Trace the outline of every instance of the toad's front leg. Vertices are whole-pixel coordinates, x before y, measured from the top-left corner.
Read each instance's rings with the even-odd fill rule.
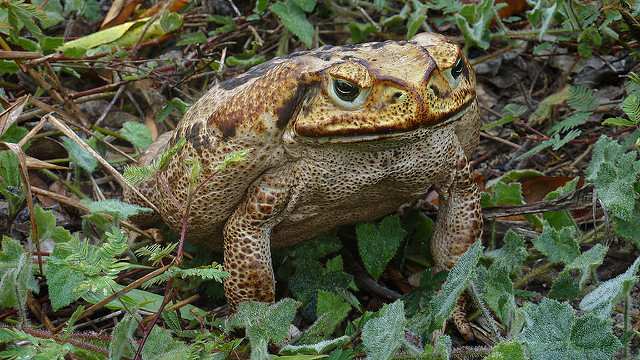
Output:
[[[240,302],[248,300],[271,303],[275,301],[275,281],[271,258],[271,231],[280,219],[279,215],[286,206],[287,192],[286,187],[269,182],[269,178],[266,174],[255,182],[262,185],[250,188],[245,198],[237,208],[227,222],[224,228],[224,268],[231,275],[224,280],[225,295],[231,312],[235,312]]]
[[[482,238],[483,221],[480,201],[481,197],[474,180],[471,166],[461,148],[456,151],[456,163],[452,172],[445,182],[435,186],[440,198],[440,206],[431,246],[432,252],[437,270],[450,270],[463,253],[467,250],[470,245]],[[466,340],[473,339],[473,333],[464,313],[464,301],[462,296],[452,317],[457,328]]]

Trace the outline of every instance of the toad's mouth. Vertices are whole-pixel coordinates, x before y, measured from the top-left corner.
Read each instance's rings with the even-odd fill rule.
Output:
[[[475,101],[468,102],[449,117],[438,123],[403,131],[390,131],[386,133],[366,134],[359,134],[340,136],[324,136],[314,137],[297,135],[297,138],[305,142],[321,144],[330,143],[350,143],[367,142],[379,140],[400,138],[408,135],[421,128],[437,129],[447,125],[461,118],[468,113],[471,108],[471,104],[475,102]]]

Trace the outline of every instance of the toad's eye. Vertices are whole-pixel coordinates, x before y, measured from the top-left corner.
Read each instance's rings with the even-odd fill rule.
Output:
[[[364,105],[371,90],[371,88],[358,86],[356,83],[332,76],[327,87],[327,91],[330,98],[336,105],[345,110],[355,110],[360,108]]]
[[[455,79],[456,79],[461,75],[463,71],[464,63],[462,59],[462,57],[458,57],[457,61],[456,62],[451,69],[451,74],[454,80]]]
[[[334,79],[333,86],[336,96],[342,100],[348,102],[352,102],[359,96],[360,90],[356,84],[340,79]]]

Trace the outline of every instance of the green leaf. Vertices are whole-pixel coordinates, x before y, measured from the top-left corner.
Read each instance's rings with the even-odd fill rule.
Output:
[[[138,323],[134,317],[127,315],[117,323],[111,335],[112,339],[109,343],[109,359],[119,359],[123,356],[128,356],[132,358],[136,352],[138,345],[134,337],[135,333],[139,328]]]
[[[41,30],[33,20],[38,19],[43,22],[48,23],[47,15],[41,10],[34,5],[25,3],[24,0],[20,0],[18,1],[12,1],[8,7],[6,7],[7,17],[10,27],[9,33],[12,41],[16,42],[21,39],[18,33],[24,25],[38,41],[42,41],[44,36]]]
[[[60,226],[56,226],[56,221],[52,211],[48,210],[43,210],[40,205],[36,205],[35,210],[35,215],[39,238],[41,242],[51,238],[56,243],[66,242],[72,239],[71,233],[67,230]]]
[[[130,122],[125,122],[122,126],[121,134],[130,142],[142,150],[145,150],[152,142],[152,136],[150,131],[144,124],[136,122],[128,121]]]
[[[136,215],[142,212],[149,212],[153,210],[146,208],[142,207],[132,204],[125,203],[121,201],[114,199],[101,200],[103,201],[86,202],[85,204],[89,209],[90,212],[95,213],[105,213],[118,218],[119,219],[123,219],[132,216]]]
[[[441,290],[430,302],[430,325],[426,332],[431,333],[436,330],[441,329],[445,321],[449,318],[455,307],[458,298],[475,275],[474,269],[480,257],[482,250],[482,246],[480,242],[474,242],[455,264]]]
[[[64,145],[68,152],[71,158],[76,164],[76,165],[90,173],[96,170],[99,164],[98,160],[94,158],[94,157],[68,137],[64,136],[62,138]]]
[[[327,335],[331,335],[334,331],[337,325],[345,319],[351,309],[351,305],[347,302],[342,297],[338,296],[331,292],[320,290],[318,291],[317,312],[317,316],[319,317],[325,314],[329,315],[326,321],[326,326],[323,331]]]
[[[551,0],[544,0],[535,2],[535,7],[527,12],[526,15],[529,22],[539,29],[538,40],[542,40],[544,35],[549,27],[556,13],[557,9],[563,7],[563,0],[557,0],[551,4]]]
[[[162,29],[163,33],[169,33],[178,29],[182,26],[183,22],[182,16],[178,13],[165,11],[162,14],[160,18],[159,24]]]
[[[41,23],[43,29],[53,26],[65,20],[63,13],[63,9],[60,0],[48,0],[46,4],[41,9],[46,15],[48,19],[48,22]],[[39,7],[44,0],[32,0],[31,3]]]
[[[10,186],[17,187],[21,187],[21,178],[19,170],[19,161],[16,155],[11,151],[2,151],[0,154],[0,175],[6,184]]]
[[[314,318],[316,314],[318,290],[333,291],[337,289],[342,289],[355,288],[352,276],[342,271],[342,265],[338,270],[323,269],[317,262],[307,262],[302,264],[297,268],[295,273],[291,278],[289,284],[291,291],[296,298],[304,303],[304,307],[301,312],[303,316],[310,318]],[[340,261],[341,266],[342,264],[340,254],[335,259]]]
[[[352,42],[355,44],[365,41],[370,33],[376,30],[376,27],[372,24],[368,22],[366,23],[350,22],[348,26],[351,34]]]
[[[615,232],[619,235],[626,238],[633,240],[635,242],[636,246],[640,247],[640,211],[637,204],[632,214],[629,221],[624,220],[617,217],[613,219],[616,224]]]
[[[560,229],[563,227],[573,227],[577,229],[577,226],[570,212],[565,210],[565,211],[544,212],[542,215],[542,219],[548,222],[553,228]],[[576,177],[559,188],[548,193],[543,200],[549,200],[571,193],[575,190],[580,178]]]
[[[138,185],[143,182],[151,178],[155,174],[158,169],[153,163],[152,165],[143,167],[134,165],[125,165],[124,172],[124,176],[126,181],[131,185]]]
[[[551,289],[549,293],[549,297],[560,300],[574,299],[581,296],[582,294],[579,284],[572,278],[568,270],[566,269],[560,273],[557,278],[553,283]]]
[[[406,35],[407,39],[411,39],[416,34],[427,18],[426,14],[427,8],[426,6],[421,4],[417,2],[414,2],[413,5],[415,9],[413,13],[410,16],[407,22],[407,33]]]
[[[13,61],[4,60],[0,60],[0,73],[9,74],[15,74],[19,72],[20,70],[17,64]]]
[[[65,0],[65,13],[77,12],[78,14],[86,17],[91,20],[96,20],[100,17],[99,10],[99,4],[97,0]]]
[[[499,182],[493,187],[493,194],[483,193],[481,203],[483,207],[491,207],[501,205],[519,205],[524,204],[521,187],[521,183],[517,182],[514,182],[507,184]]]
[[[189,105],[179,98],[175,97],[172,99],[164,103],[162,108],[158,112],[156,116],[156,121],[161,122],[165,120],[174,110],[181,116],[185,113]]]
[[[309,49],[312,46],[313,38],[315,32],[312,24],[307,19],[304,11],[294,0],[288,0],[284,2],[277,2],[271,5],[270,8],[281,20],[286,28],[301,39]]]
[[[134,289],[108,303],[105,307],[112,310],[116,310],[137,307],[151,313],[156,313],[159,309],[165,296],[138,289]],[[180,308],[180,316],[190,322],[207,315],[205,311],[190,304]],[[91,303],[96,303],[103,300],[111,293],[121,290],[124,286],[118,284],[112,283],[111,292],[107,295],[100,293],[85,293],[82,298]]]
[[[68,305],[80,297],[80,295],[73,290],[85,277],[81,271],[62,265],[67,257],[71,254],[71,251],[59,248],[59,246],[55,246],[48,260],[47,266],[45,270],[51,303],[52,309],[57,310]]]
[[[403,336],[403,332],[405,321],[404,310],[402,301],[398,300],[391,304],[385,304],[378,314],[379,316],[368,321],[362,330],[362,341],[369,359],[380,360],[384,360],[391,359],[400,345]]]
[[[573,270],[579,270],[581,275],[579,281],[579,286],[581,291],[588,278],[597,267],[601,265],[608,250],[608,247],[600,244],[597,244],[590,249],[586,251],[569,263],[566,267],[566,269]]]
[[[569,227],[565,227],[558,231],[545,222],[540,236],[532,241],[535,247],[548,257],[549,261],[556,263],[562,262],[568,264],[580,255],[580,250],[576,240],[574,237],[575,228]]]
[[[39,44],[40,46],[41,51],[46,54],[52,53],[56,51],[58,47],[62,46],[64,42],[64,38],[60,37],[45,37],[41,43]],[[70,69],[69,68],[63,67],[62,69],[66,71]]]
[[[388,262],[393,258],[400,243],[407,232],[402,228],[398,215],[385,217],[378,228],[374,224],[370,223],[360,224],[356,226],[356,232],[358,240],[358,247],[364,264],[367,270],[372,277],[377,280],[384,270]]]
[[[530,351],[531,359],[536,360],[563,359],[570,360],[582,360],[586,359],[595,360],[609,360],[621,347],[620,341],[613,335],[610,320],[599,319],[591,314],[576,318],[574,309],[567,303],[560,303],[545,297],[539,305],[526,304],[522,312],[524,317],[525,327],[518,338],[526,343]]]
[[[311,13],[315,7],[317,2],[317,0],[291,0],[294,2],[304,11],[307,13]]]
[[[16,216],[23,202],[26,198],[25,192],[21,185],[21,178],[19,170],[19,161],[16,155],[10,151],[0,152],[0,176],[3,180],[0,184],[0,193],[4,196],[8,203],[9,216],[12,220]]]
[[[631,121],[630,120],[619,117],[616,117],[612,118],[608,118],[600,124],[605,125],[609,125],[623,127],[631,127],[636,125],[636,123]]]
[[[251,359],[264,359],[268,357],[267,346],[269,339],[280,344],[285,338],[295,315],[296,310],[301,304],[293,299],[285,298],[277,303],[269,306],[265,303],[251,302],[244,302],[239,305],[238,311],[228,324],[235,328],[239,327],[244,328],[251,345]]]
[[[553,44],[550,42],[546,42],[546,41],[541,43],[534,48],[532,52],[534,54],[538,54],[543,51],[549,49]]]
[[[176,341],[172,336],[171,331],[155,326],[151,331],[147,339],[142,350],[142,359],[166,360],[181,359],[189,359],[190,352],[186,344],[181,341]]]
[[[4,134],[0,135],[0,141],[10,142],[13,143],[17,143],[21,140],[27,135],[29,131],[17,125],[17,123],[13,123],[5,132]],[[23,146],[23,151],[25,148]]]
[[[337,230],[332,230],[321,234],[309,240],[300,243],[289,248],[286,255],[295,262],[305,262],[322,258],[341,249],[342,245],[337,235]]]
[[[207,42],[207,38],[205,34],[202,32],[198,32],[194,33],[183,33],[179,36],[181,40],[175,45],[180,46],[192,44],[202,44]]]
[[[607,208],[612,211],[614,215],[624,220],[629,221],[632,215],[635,201],[634,190],[630,184],[636,183],[636,176],[640,171],[640,161],[636,161],[636,152],[630,152],[625,153],[625,149],[615,141],[603,135],[596,143],[593,153],[592,161],[586,171],[587,180],[593,182],[596,188],[597,195]]]
[[[498,345],[494,347],[492,353],[484,360],[526,360],[530,359],[526,355],[523,346],[523,344],[517,339],[507,343],[501,341]]]
[[[186,144],[186,139],[184,138],[180,138],[174,146],[170,149],[163,153],[158,163],[158,168],[159,170],[163,170],[167,165],[172,157]]]
[[[454,16],[456,20],[459,28],[463,34],[467,46],[477,45],[479,47],[486,50],[489,46],[490,34],[488,27],[493,17],[493,0],[482,0],[480,4],[468,5],[464,5],[461,11]]]
[[[26,307],[27,295],[27,291],[31,291],[38,292],[39,288],[33,276],[32,263],[30,254],[26,253],[18,241],[5,236],[3,236],[2,245],[2,251],[0,251],[0,303],[3,307],[23,309]]]
[[[483,296],[489,306],[493,309],[504,324],[510,323],[516,308],[514,291],[512,282],[509,275],[511,271],[502,262],[494,262],[484,274],[485,278],[483,282],[485,291]],[[481,277],[479,273],[478,277]]]
[[[238,55],[233,55],[235,56],[230,56],[226,58],[226,64],[231,67],[236,66],[244,67],[248,68],[262,63],[266,61],[266,59],[263,55],[257,56],[252,56],[248,58]]]
[[[500,249],[488,252],[484,255],[493,259],[497,262],[504,264],[509,270],[514,268],[515,266],[519,266],[527,258],[527,252],[525,246],[525,242],[524,235],[519,235],[509,228],[503,239],[505,245]]]
[[[637,258],[625,273],[618,275],[618,276],[603,283],[583,298],[579,305],[581,310],[590,312],[602,319],[609,319],[616,305],[622,296],[628,293],[632,287],[639,280],[637,274],[640,263],[640,258]]]

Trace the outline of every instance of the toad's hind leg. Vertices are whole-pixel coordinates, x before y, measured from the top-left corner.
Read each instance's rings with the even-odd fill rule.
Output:
[[[267,185],[250,188],[245,199],[236,209],[224,227],[224,268],[231,275],[224,280],[225,295],[231,312],[235,312],[240,302],[248,300],[272,303],[275,299],[275,281],[271,259],[271,230],[279,220],[279,215],[285,206],[287,197],[286,190],[278,186],[270,186],[267,180]],[[261,178],[255,183],[260,183]]]

